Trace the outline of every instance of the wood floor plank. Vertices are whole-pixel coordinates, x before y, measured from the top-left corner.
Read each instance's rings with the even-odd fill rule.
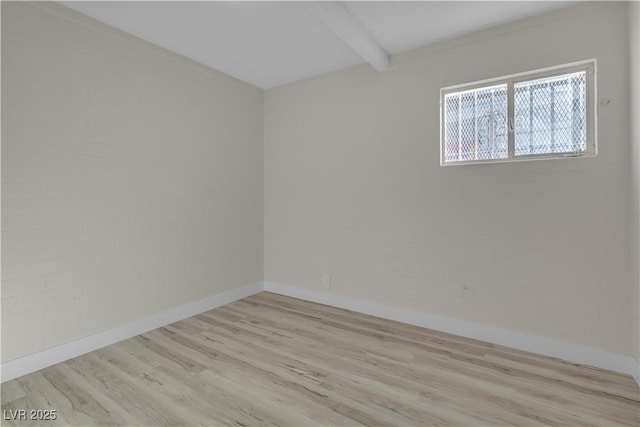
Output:
[[[499,405],[509,404],[513,406],[518,406],[507,398],[498,399],[504,392],[503,384],[497,384],[499,390],[494,397],[488,388],[494,382],[490,381],[472,383],[473,376],[469,377],[462,377],[462,380],[457,382],[452,379],[456,376],[455,370],[456,366],[446,366],[439,371],[433,371],[428,373],[412,370],[399,365],[373,363],[372,369],[366,370],[367,360],[365,355],[345,355],[344,350],[349,348],[348,342],[333,343],[332,348],[339,349],[340,356],[333,355],[334,359],[327,362],[329,366],[339,365],[349,369],[350,376],[360,375],[365,378],[382,378],[375,368],[385,367],[384,371],[394,372],[391,383],[387,381],[386,386],[390,387],[400,379],[411,382],[416,379],[420,379],[422,383],[413,383],[405,387],[410,389],[418,387],[428,388],[433,385],[437,385],[436,393],[441,399],[447,397],[452,401],[457,402],[458,412],[463,412],[469,408],[473,408],[477,412],[482,412],[480,407],[485,405],[473,400],[465,403],[465,396],[483,395],[485,403],[492,400],[497,407],[489,408],[489,413],[499,412]],[[580,424],[584,421],[562,411],[552,410],[553,406],[544,408],[542,412],[555,413],[558,422],[548,422],[548,424],[563,425],[570,421]],[[531,396],[524,395],[518,397],[527,404],[526,409],[530,409],[532,413],[526,415],[538,421],[539,416],[535,414],[537,404],[555,403],[555,399],[550,399],[549,402],[538,402],[534,404]],[[285,351],[295,355],[298,348],[313,348],[313,343],[302,341],[298,338],[296,344]],[[313,353],[304,353],[298,357],[313,357]],[[322,364],[323,360],[314,360],[315,367]],[[219,330],[214,332],[216,336],[224,335],[223,331]],[[467,394],[460,394],[459,389],[465,389]],[[211,323],[213,314],[208,314],[208,318]],[[302,331],[301,326],[296,326],[298,333]],[[239,333],[239,329],[231,329],[235,334]],[[442,374],[446,374],[449,378],[443,378]],[[511,396],[519,391],[513,390]],[[254,311],[253,316],[260,318]],[[256,326],[255,320],[250,326]],[[335,356],[344,358],[336,360]],[[428,363],[424,366],[434,365],[432,363]],[[352,364],[354,360],[358,362]],[[324,357],[333,357],[328,355]]]
[[[540,366],[554,371],[556,375],[570,374],[566,376],[573,380],[584,377],[589,380],[589,385],[593,387],[604,386],[611,384],[615,386],[617,390],[624,390],[630,392],[632,396],[637,393],[636,383],[628,381],[628,376],[612,372],[605,376],[597,376],[598,368],[592,368],[586,371],[581,365],[555,358],[539,356],[531,353],[504,347],[472,339],[460,340],[458,336],[401,323],[395,321],[367,316],[363,316],[359,313],[264,292],[255,296],[250,300],[245,300],[237,303],[258,304],[270,304],[277,309],[285,308],[301,311],[307,314],[312,314],[320,319],[341,319],[346,323],[393,334],[402,331],[404,337],[415,338],[419,341],[428,341],[432,344],[440,344],[451,350],[458,349],[468,353],[473,349],[473,353],[477,352],[488,357],[492,357],[524,363],[530,366]]]
[[[2,425],[31,426],[148,425],[315,426],[397,425],[416,426],[640,426],[640,391],[631,377],[581,365],[344,310],[264,292],[2,384],[1,399],[3,410],[57,409],[59,417],[54,421],[4,419]]]
[[[451,345],[447,342],[439,344],[432,339],[427,338],[427,341],[413,340],[413,344],[428,351],[421,353],[430,357],[439,354],[447,355],[454,359],[470,361],[477,360],[481,365],[489,366],[488,359],[493,358],[500,359],[502,355],[509,354],[513,355],[519,353],[526,355],[527,359],[521,363],[527,366],[526,370],[528,375],[537,366],[547,369],[538,369],[539,373],[544,370],[549,379],[555,381],[559,380],[591,390],[595,393],[609,393],[607,388],[610,384],[615,387],[615,396],[637,400],[637,385],[626,376],[610,372],[606,376],[597,375],[600,370],[593,368],[586,370],[581,366],[556,359],[538,356],[532,354],[484,343],[490,350],[479,353],[474,349],[470,350],[460,345]],[[382,347],[386,341],[390,340],[396,345],[401,344],[407,340],[406,336],[400,337],[396,334],[379,331],[372,332],[366,329],[355,328],[350,320],[345,327],[332,323],[337,327],[375,338],[381,340],[377,347]],[[282,316],[293,313],[282,307],[271,306],[270,313],[274,310],[278,310]],[[509,370],[515,367],[502,363],[496,363],[496,368]],[[251,300],[252,307],[256,308],[261,304]],[[233,305],[219,311],[234,310]],[[505,358],[511,361],[518,362],[519,358]],[[322,318],[323,325],[332,320]],[[459,337],[449,335],[448,339],[452,337],[459,341]],[[430,331],[422,328],[414,328],[415,330]],[[476,340],[475,344],[484,345]],[[254,316],[259,311],[254,310]],[[385,354],[390,352],[385,348]],[[244,301],[237,304],[249,303]],[[547,366],[542,363],[534,363],[543,361]],[[580,381],[584,378],[588,381]],[[597,381],[592,380],[597,377]]]

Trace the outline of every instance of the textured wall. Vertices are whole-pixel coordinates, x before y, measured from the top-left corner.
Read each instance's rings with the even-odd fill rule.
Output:
[[[631,154],[632,172],[631,203],[632,213],[632,250],[631,254],[632,264],[632,277],[634,292],[633,300],[634,306],[632,322],[633,330],[634,355],[637,363],[636,379],[640,382],[640,118],[640,3],[636,1],[629,3],[630,66],[631,102],[630,115],[632,156]]]
[[[621,4],[589,4],[491,30],[393,58],[392,70],[378,73],[364,65],[266,91],[265,98],[265,280],[382,302],[386,304],[573,342],[627,355],[632,354],[629,175],[629,115],[627,5]],[[591,58],[598,59],[598,95],[611,101],[600,108],[598,125],[599,155],[593,158],[445,167],[439,167],[439,88]],[[323,288],[323,275],[332,275],[329,289]]]
[[[263,92],[53,4],[43,6],[14,2],[2,2],[2,362],[135,320],[234,287],[256,282],[262,279],[263,193]]]

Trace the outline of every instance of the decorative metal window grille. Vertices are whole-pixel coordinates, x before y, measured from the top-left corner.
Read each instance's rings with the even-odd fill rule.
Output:
[[[445,95],[445,115],[447,119],[445,123],[445,161],[454,162],[478,160],[499,159],[508,157],[507,137],[507,84],[453,93]]]
[[[588,156],[596,154],[595,131],[595,60],[592,60],[483,82],[441,89],[441,165],[522,160],[529,159]]]

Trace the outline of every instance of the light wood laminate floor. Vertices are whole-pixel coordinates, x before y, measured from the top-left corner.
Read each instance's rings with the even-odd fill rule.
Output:
[[[3,410],[55,409],[59,418],[49,422],[3,421],[3,425],[53,425],[70,426],[109,425],[250,425],[309,426],[403,425],[434,426],[640,425],[639,389],[631,377],[321,305],[268,293],[262,293],[5,383],[1,393]]]

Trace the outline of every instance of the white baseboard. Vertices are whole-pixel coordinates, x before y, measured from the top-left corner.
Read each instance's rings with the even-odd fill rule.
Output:
[[[9,361],[1,364],[0,371],[1,382],[7,381],[104,347],[169,324],[238,300],[263,291],[263,282],[257,282],[245,286],[233,289],[196,301],[179,306],[138,321],[111,329],[77,340]]]
[[[345,309],[387,319],[479,340],[537,354],[561,359],[572,362],[613,371],[634,376],[637,382],[639,374],[636,360],[632,357],[550,338],[531,335],[521,332],[485,325],[414,311],[340,295],[298,287],[289,286],[271,282],[264,282],[264,290],[270,292]]]
[[[257,282],[176,307],[166,311],[132,323],[111,329],[68,343],[0,364],[0,381],[4,382],[121,341],[149,331],[252,295],[262,291],[266,291],[332,306],[479,340],[542,355],[609,370],[633,376],[640,386],[640,365],[633,357],[609,352],[577,344],[500,328],[404,309],[351,297],[269,282]]]

